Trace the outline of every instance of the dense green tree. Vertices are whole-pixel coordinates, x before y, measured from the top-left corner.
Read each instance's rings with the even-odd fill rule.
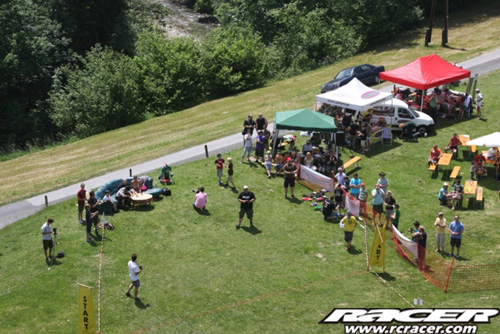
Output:
[[[68,134],[85,137],[135,123],[143,119],[144,109],[140,97],[138,80],[139,76],[139,71],[132,59],[109,48],[103,48],[96,46],[81,59],[82,66],[78,67],[71,65],[64,66],[56,71],[53,87],[49,94],[50,112],[50,117],[59,128],[62,134]]]
[[[147,112],[159,115],[185,108],[200,102],[204,97],[203,89],[204,85],[199,46],[191,39],[185,38],[168,39],[157,31],[140,35],[137,45],[137,54],[134,60],[140,70],[141,93]]]
[[[229,26],[231,27],[218,28],[212,31],[203,43],[202,57],[203,69],[205,76],[204,85],[210,96],[224,96],[257,87],[263,84],[267,78],[267,53],[259,35],[253,33],[250,28],[243,26]]]
[[[53,69],[67,61],[70,54],[66,52],[68,41],[61,33],[60,25],[49,17],[47,9],[30,0],[13,0],[0,5],[0,109],[1,113],[0,132],[0,149],[4,150],[16,146],[22,146],[28,142],[34,142],[43,143],[47,137],[52,137],[50,126],[51,122],[44,109],[40,108],[51,86]]]

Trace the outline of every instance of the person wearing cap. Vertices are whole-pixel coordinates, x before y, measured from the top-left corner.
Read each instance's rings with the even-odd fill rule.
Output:
[[[43,245],[44,252],[46,260],[47,262],[52,257],[53,241],[51,235],[52,235],[51,224],[55,221],[51,218],[50,218],[42,225],[41,230]],[[47,253],[47,249],[49,249],[49,252],[47,256]]]
[[[442,151],[438,148],[438,145],[434,145],[430,152],[430,155],[428,160],[428,164],[429,166],[437,164],[442,155]]]
[[[447,225],[447,221],[442,212],[439,212],[434,224],[436,228],[436,248],[435,252],[440,252],[444,253],[445,251],[445,229]]]
[[[253,227],[253,203],[256,199],[256,198],[253,192],[250,192],[248,186],[245,185],[243,188],[243,192],[239,193],[238,200],[240,203],[239,219],[238,223],[236,226],[237,230],[241,227],[241,223],[245,215],[245,213],[250,221],[250,227]]]
[[[171,179],[171,177],[172,167],[165,163],[161,170],[160,180],[161,180],[164,182]],[[172,175],[173,177],[173,174]]]
[[[380,172],[382,173],[379,173],[380,178],[377,180],[377,184],[381,187],[379,188],[385,192],[383,193],[386,193],[389,185],[389,181],[386,177],[386,176],[385,172]]]
[[[357,224],[357,220],[355,216],[351,215],[350,211],[347,211],[345,216],[342,219],[340,223],[344,225],[344,240],[346,241],[347,245],[346,250],[350,251],[351,247],[351,242],[353,238],[353,233]]]
[[[477,88],[476,91],[475,89],[477,95],[476,96],[476,105],[477,115],[480,120],[481,117],[481,110],[483,98],[483,94],[479,91],[481,90]]]
[[[373,221],[374,225],[375,223],[375,218],[378,217],[378,224],[381,225],[381,215],[383,211],[383,206],[385,193],[383,189],[381,187],[379,183],[377,183],[371,193],[373,198],[372,200],[373,214],[374,214]]]
[[[232,186],[233,189],[236,190],[236,187],[234,183],[233,176],[234,172],[234,168],[231,157],[229,157],[227,158],[228,162],[227,168],[228,170],[228,174],[226,182],[226,186],[229,186],[229,182],[231,182]]]
[[[285,164],[283,168],[284,174],[284,188],[285,198],[288,198],[287,193],[288,195],[288,188],[290,185],[291,193],[291,197],[294,198],[295,176],[296,178],[295,174],[297,171],[297,165],[291,160],[293,159],[289,157],[286,164]]]
[[[444,181],[443,185],[438,194],[438,198],[440,202],[440,205],[447,206],[448,204],[448,183]]]

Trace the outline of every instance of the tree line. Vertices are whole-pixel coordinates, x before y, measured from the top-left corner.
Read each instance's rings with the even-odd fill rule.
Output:
[[[269,81],[287,77],[347,58],[369,47],[388,40],[402,30],[410,29],[422,20],[431,0],[322,0],[191,0],[190,4],[198,11],[213,14],[220,24],[204,38],[167,38],[151,19],[154,13],[161,12],[161,5],[138,0],[12,0],[0,2],[0,108],[2,119],[0,123],[0,151],[25,148],[34,145],[40,146],[71,137],[81,138],[142,121],[148,115],[158,116],[181,110],[208,100],[259,87]],[[466,1],[458,0],[455,5],[465,5]]]

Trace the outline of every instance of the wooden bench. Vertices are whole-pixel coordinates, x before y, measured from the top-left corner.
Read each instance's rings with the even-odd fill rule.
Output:
[[[345,163],[344,162],[343,166],[342,166],[344,170],[345,170],[351,166],[355,164],[357,168],[357,164],[361,158],[360,156],[355,156],[355,157],[351,159]]]
[[[431,164],[428,169],[429,170],[434,172],[436,170],[437,166],[437,164]]]
[[[480,205],[483,206],[483,188],[481,187],[477,187],[476,194],[476,205],[479,202]]]
[[[461,166],[455,166],[452,171],[450,175],[450,179],[455,179],[457,178],[461,168]]]
[[[471,145],[470,148],[470,152],[472,153],[476,153],[476,145]]]

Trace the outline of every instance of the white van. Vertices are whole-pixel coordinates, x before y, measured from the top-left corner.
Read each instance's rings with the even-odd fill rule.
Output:
[[[415,124],[416,128],[421,134],[428,133],[434,129],[434,121],[430,116],[422,112],[416,111],[410,108],[405,102],[398,99],[393,99],[373,108],[371,123],[376,125],[382,116],[385,120],[386,124],[390,125],[392,131],[401,131],[399,124],[411,121]]]

